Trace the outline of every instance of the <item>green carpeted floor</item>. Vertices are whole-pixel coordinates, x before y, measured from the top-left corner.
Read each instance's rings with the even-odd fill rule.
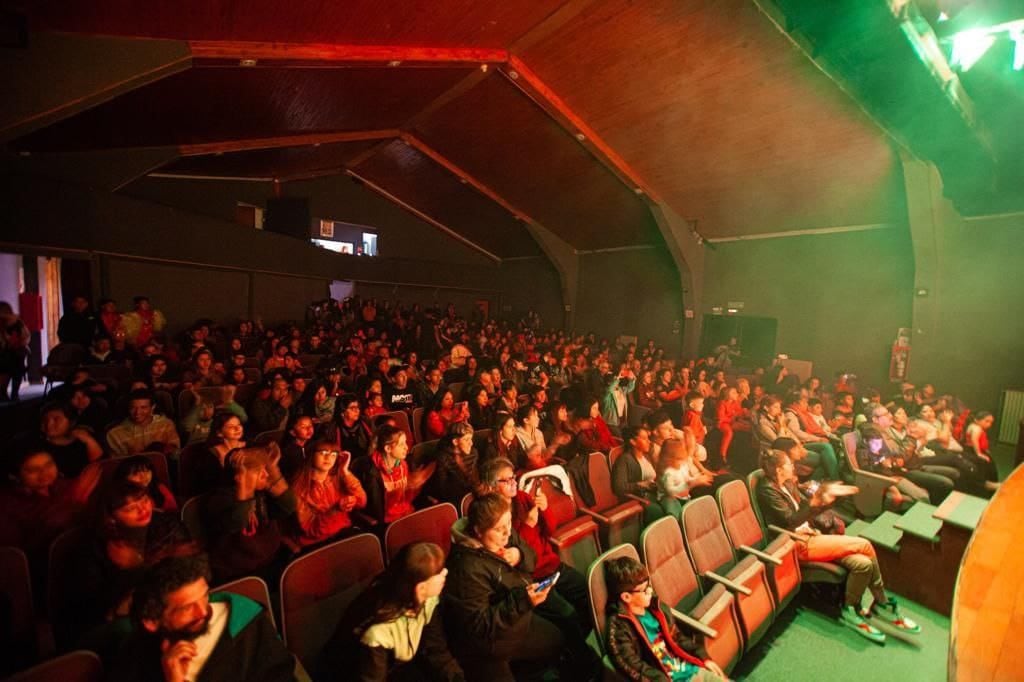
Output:
[[[946,679],[949,627],[948,618],[904,599],[900,602],[906,614],[922,626],[920,635],[890,634],[885,645],[877,645],[838,623],[835,616],[822,611],[810,590],[803,590],[756,647],[745,655],[732,674],[734,680],[778,681],[877,682],[940,682]]]

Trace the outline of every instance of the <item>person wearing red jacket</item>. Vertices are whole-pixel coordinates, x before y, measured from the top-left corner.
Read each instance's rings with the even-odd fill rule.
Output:
[[[719,399],[716,409],[717,426],[721,434],[720,454],[724,463],[728,461],[728,451],[735,431],[750,431],[749,412],[742,406],[737,388],[728,386],[723,386],[719,393]]]

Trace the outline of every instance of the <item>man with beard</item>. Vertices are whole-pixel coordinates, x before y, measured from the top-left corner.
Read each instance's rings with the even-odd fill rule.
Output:
[[[203,555],[164,559],[149,569],[134,592],[131,614],[135,630],[126,641],[113,666],[109,681],[160,680],[167,682],[197,682],[205,680],[295,680],[294,660],[281,641],[263,607],[250,599],[231,593],[210,594],[208,563]]]

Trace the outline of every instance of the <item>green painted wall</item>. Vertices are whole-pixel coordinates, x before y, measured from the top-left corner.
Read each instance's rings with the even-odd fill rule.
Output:
[[[743,314],[778,318],[777,352],[787,352],[792,358],[814,361],[816,374],[829,381],[837,370],[850,369],[862,377],[862,385],[874,385],[886,391],[889,352],[898,328],[911,326],[914,268],[909,229],[901,226],[875,230],[719,243],[706,250],[703,313],[710,313],[713,307],[732,301],[744,302]]]

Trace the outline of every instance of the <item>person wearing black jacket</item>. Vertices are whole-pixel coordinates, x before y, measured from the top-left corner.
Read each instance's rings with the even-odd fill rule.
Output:
[[[443,597],[449,646],[470,679],[493,681],[513,680],[512,666],[555,666],[564,653],[563,663],[572,666],[562,679],[587,680],[597,676],[600,664],[582,636],[575,636],[565,624],[576,615],[570,605],[561,623],[557,626],[540,607],[549,599],[561,599],[551,593],[551,585],[543,586],[533,580],[532,573],[535,554],[513,533],[509,501],[497,493],[488,493],[474,499],[466,518],[452,533],[457,539],[448,558],[449,581]]]
[[[920,633],[920,627],[900,613],[896,600],[886,595],[878,562],[873,545],[864,538],[841,535],[824,535],[811,527],[812,519],[835,500],[823,484],[809,499],[798,486],[793,464],[788,454],[780,450],[770,450],[762,456],[762,466],[765,476],[758,481],[755,497],[766,524],[779,526],[794,533],[800,561],[832,562],[844,566],[848,571],[844,604],[839,621],[870,640],[880,643],[885,642],[885,635],[867,622],[866,617],[872,616],[886,622],[891,626],[910,633]],[[870,589],[874,599],[868,611],[861,611],[860,606],[864,591]]]
[[[234,680],[241,682],[282,682],[295,679],[295,661],[278,636],[264,608],[255,602],[239,595],[226,592],[210,595],[208,564],[203,555],[164,559],[148,571],[135,591],[131,609],[133,631],[118,654],[107,679],[113,682],[134,682],[138,680],[162,680],[169,682]]]
[[[87,349],[99,330],[97,324],[97,317],[90,307],[88,300],[82,296],[75,296],[71,303],[71,310],[66,311],[59,321],[57,334],[61,343],[77,344]]]

